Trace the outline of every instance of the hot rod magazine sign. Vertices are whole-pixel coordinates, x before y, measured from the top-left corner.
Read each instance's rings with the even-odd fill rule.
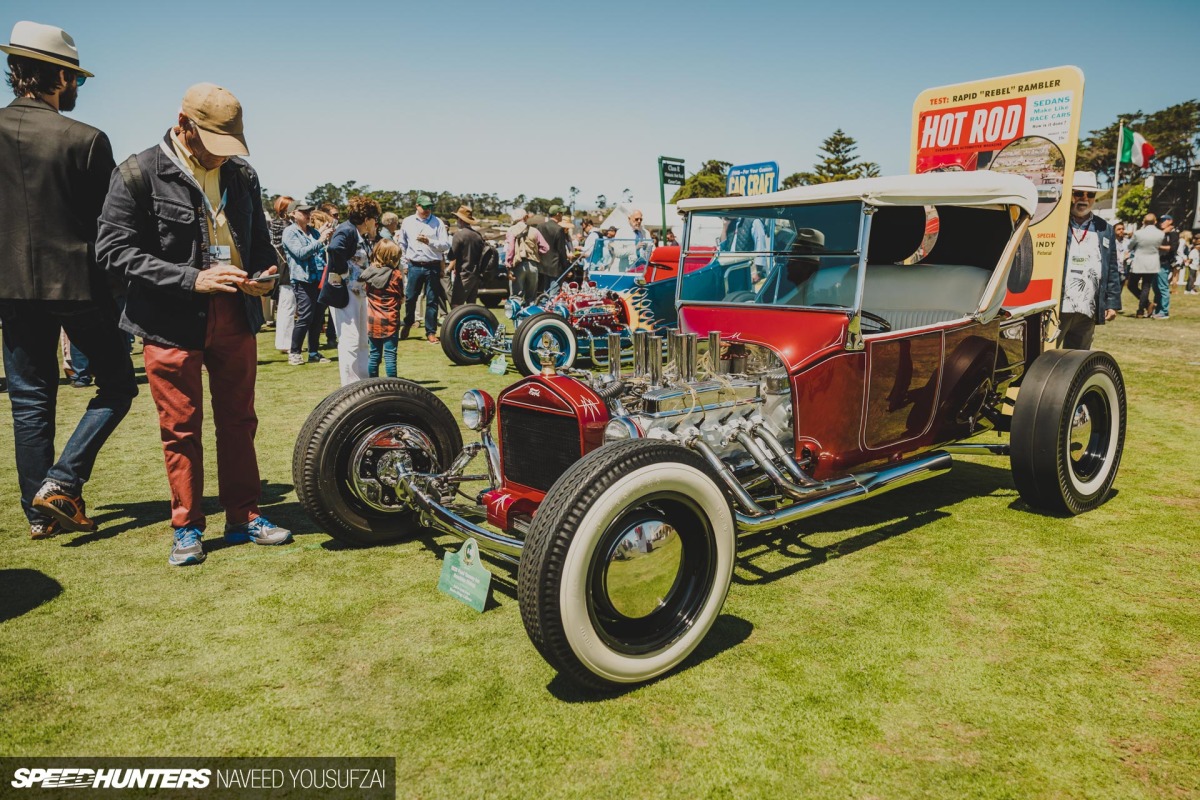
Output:
[[[1070,192],[1076,156],[1080,112],[1085,78],[1077,67],[1062,67],[930,89],[920,94],[914,105],[913,172],[993,170],[1024,175],[1037,186],[1038,204],[1030,229],[1035,249],[1033,278],[1025,292],[1007,297],[1006,306],[1021,305],[1060,297],[1070,202]]]

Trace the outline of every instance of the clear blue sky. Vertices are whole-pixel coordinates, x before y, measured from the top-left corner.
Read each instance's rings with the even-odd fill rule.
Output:
[[[656,159],[659,154],[686,158],[689,174],[710,157],[738,163],[775,160],[785,174],[812,167],[820,142],[838,126],[857,139],[861,156],[880,163],[884,175],[908,171],[912,102],[924,88],[1066,64],[1080,66],[1086,77],[1082,130],[1103,127],[1124,111],[1155,110],[1200,95],[1200,48],[1194,34],[1195,0],[1164,0],[1138,10],[1116,2],[728,2],[571,2],[339,2],[0,0],[0,37],[20,18],[59,25],[75,36],[84,66],[97,74],[81,91],[75,116],[108,132],[118,158],[154,144],[172,122],[185,88],[207,80],[230,88],[244,104],[251,159],[269,190],[301,196],[320,183],[356,180],[376,188],[564,196],[575,185],[585,206],[602,192],[613,202],[627,186],[647,210],[657,204]]]

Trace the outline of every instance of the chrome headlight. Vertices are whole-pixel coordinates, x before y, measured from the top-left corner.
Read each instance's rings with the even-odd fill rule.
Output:
[[[603,439],[606,443],[642,438],[643,433],[638,425],[629,417],[618,416],[611,419],[605,427]]]
[[[477,431],[485,429],[493,419],[495,411],[495,402],[487,393],[479,390],[469,390],[463,395],[461,410],[463,422],[469,429]]]

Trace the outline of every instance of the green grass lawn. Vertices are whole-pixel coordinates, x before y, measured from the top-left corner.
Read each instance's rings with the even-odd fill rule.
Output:
[[[1096,511],[1070,520],[1033,514],[1019,501],[1004,459],[961,458],[949,474],[783,530],[746,538],[723,617],[684,669],[649,685],[601,700],[578,692],[554,674],[525,637],[510,578],[497,569],[495,605],[481,615],[436,591],[443,548],[458,543],[445,536],[367,550],[346,549],[315,528],[297,506],[289,469],[293,445],[304,418],[337,384],[337,364],[290,367],[263,334],[258,385],[259,451],[266,514],[298,533],[291,546],[217,548],[199,568],[170,568],[167,489],[153,406],[146,387],[103,454],[86,494],[101,531],[32,543],[18,505],[7,394],[0,397],[0,721],[0,755],[395,755],[402,797],[1007,797],[1176,797],[1200,795],[1200,436],[1200,299],[1177,292],[1169,322],[1120,318],[1097,332],[1096,347],[1114,352],[1126,375],[1130,409],[1127,444],[1114,498]],[[424,384],[454,408],[468,386],[496,391],[516,378],[448,364],[439,348],[411,339],[400,346],[401,374]],[[73,425],[91,393],[63,387],[59,420]],[[214,498],[207,507],[214,532],[223,522]],[[209,458],[207,483],[215,497],[215,459]]]

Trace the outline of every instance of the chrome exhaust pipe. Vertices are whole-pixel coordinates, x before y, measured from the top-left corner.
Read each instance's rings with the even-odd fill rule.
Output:
[[[697,434],[684,441],[685,445],[699,453],[717,473],[722,481],[734,496],[739,505],[755,518],[770,514],[767,510],[759,506],[730,468],[703,439]],[[742,512],[737,512],[740,518]]]
[[[808,501],[829,493],[851,487],[857,483],[853,477],[847,477],[828,482],[813,481],[809,486],[800,486],[787,479],[779,470],[769,456],[763,450],[756,439],[745,429],[736,434],[736,439],[745,449],[757,465],[784,495],[799,501]]]
[[[758,466],[779,489],[783,494],[796,500],[805,500],[812,492],[806,492],[785,478],[774,464],[749,433],[744,430],[737,433],[735,437]]]
[[[683,362],[682,347],[684,334],[673,332],[668,334],[667,345],[667,353],[666,364],[670,368],[672,376],[676,378],[682,378],[682,360]]]
[[[608,358],[609,376],[612,381],[620,381],[622,377],[621,338],[619,333],[608,332],[607,336]]]
[[[647,339],[647,372],[650,387],[658,388],[662,386],[663,378],[663,357],[662,336],[650,335]]]
[[[681,348],[682,352],[682,361],[681,376],[683,381],[688,382],[695,382],[697,375],[697,358],[698,338],[698,334],[684,334],[684,337]]]
[[[735,510],[735,521],[740,532],[756,532],[790,524],[799,520],[848,505],[870,495],[876,495],[938,475],[948,470],[952,465],[952,457],[944,451],[936,451],[909,461],[885,467],[877,471],[861,473],[850,476],[856,484],[845,489],[802,502],[771,513],[755,513],[763,510],[755,504],[747,513]]]
[[[815,487],[821,485],[821,482],[814,479],[806,473],[793,457],[783,446],[765,427],[764,421],[752,419],[750,430],[759,442],[766,445],[783,466],[797,484],[802,487]]]
[[[648,342],[649,332],[642,330],[634,331],[633,338],[634,361],[633,368],[633,378],[641,378],[645,377],[647,373],[648,351]]]
[[[722,338],[720,331],[709,331],[707,339],[707,354],[709,370],[712,375],[720,374],[721,370],[721,363]]]

